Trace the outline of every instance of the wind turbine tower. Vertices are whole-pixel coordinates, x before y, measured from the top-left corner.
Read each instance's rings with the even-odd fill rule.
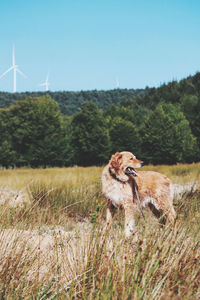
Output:
[[[39,86],[45,86],[45,90],[48,91],[49,90],[49,86],[50,84],[48,80],[49,76],[49,74],[48,72],[45,82],[40,84]]]
[[[120,83],[119,82],[118,77],[116,77],[116,88],[119,88],[120,87]]]
[[[13,45],[12,60],[12,66],[7,70],[0,76],[0,79],[6,75],[8,73],[13,70],[13,92],[16,93],[16,76],[17,72],[25,78],[27,78],[27,77],[18,67],[18,65],[16,65],[15,60],[15,48]]]

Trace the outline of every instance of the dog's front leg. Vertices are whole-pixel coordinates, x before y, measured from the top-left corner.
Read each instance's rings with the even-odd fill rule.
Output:
[[[135,204],[130,200],[126,200],[128,201],[124,201],[124,205],[125,217],[125,222],[124,229],[126,238],[130,238],[133,234],[136,234],[135,219],[135,215],[137,208]]]
[[[110,200],[108,200],[106,214],[106,227],[107,229],[111,227],[114,214],[115,214],[116,208],[115,208]]]

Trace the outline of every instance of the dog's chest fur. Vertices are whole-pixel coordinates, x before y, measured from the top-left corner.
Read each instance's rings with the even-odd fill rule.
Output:
[[[127,199],[133,198],[133,192],[132,188],[131,183],[127,182],[123,183],[113,178],[107,180],[107,176],[111,177],[110,176],[109,174],[103,173],[102,178],[102,190],[105,197],[112,202],[112,204],[116,207],[118,207],[124,204],[124,202]]]

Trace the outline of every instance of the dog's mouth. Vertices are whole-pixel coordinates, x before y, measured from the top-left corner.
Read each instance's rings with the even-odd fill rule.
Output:
[[[125,170],[126,175],[130,176],[134,176],[134,177],[138,176],[138,175],[135,170],[135,169],[131,167],[127,167]]]

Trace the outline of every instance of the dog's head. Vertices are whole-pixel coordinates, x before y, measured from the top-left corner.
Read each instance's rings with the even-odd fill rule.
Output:
[[[134,177],[139,175],[135,172],[135,168],[140,168],[142,167],[144,163],[140,160],[136,159],[136,158],[131,152],[127,152],[123,151],[125,152],[118,152],[113,155],[112,156],[110,161],[109,162],[109,167],[111,172],[115,175],[117,179],[123,182],[124,182],[128,181],[130,177]]]

